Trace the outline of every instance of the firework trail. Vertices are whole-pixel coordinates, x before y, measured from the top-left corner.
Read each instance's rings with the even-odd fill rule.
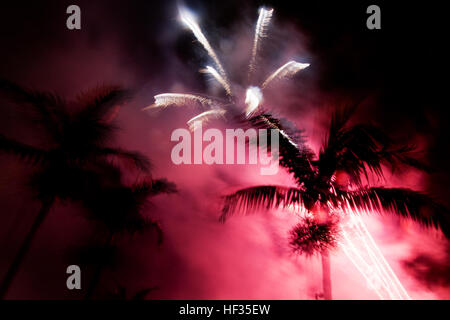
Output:
[[[193,33],[196,38],[203,46],[215,63],[216,64],[220,74],[226,83],[228,87],[230,87],[225,71],[219,59],[214,50],[209,43],[209,42],[203,33],[201,29],[195,20],[194,16],[186,9],[181,7],[179,10],[180,17],[183,22],[188,26]]]
[[[299,147],[287,133],[283,130],[279,128],[276,124],[271,121],[266,117],[262,115],[261,116],[261,117],[265,123],[269,125],[270,127],[270,128],[278,130],[280,134],[288,140],[288,142],[296,148],[298,149]]]
[[[366,280],[368,287],[375,291],[379,298],[383,300],[387,299],[398,300],[412,300],[387,262],[370,234],[361,218],[354,211],[348,211],[346,215],[347,221],[341,223],[341,230],[342,238],[339,243],[347,256]],[[352,210],[349,207],[344,210]],[[344,211],[340,213],[344,216]]]
[[[215,109],[213,110],[209,110],[202,113],[190,119],[187,123],[188,124],[191,131],[194,131],[198,126],[200,124],[206,123],[212,119],[218,119],[219,117],[223,117],[226,111],[222,109]]]
[[[266,79],[262,85],[262,89],[265,89],[272,81],[277,80],[282,80],[280,79],[291,77],[301,70],[305,69],[305,68],[309,67],[309,64],[305,63],[301,63],[294,61],[289,61],[289,62],[282,66],[274,72]]]
[[[194,35],[217,65],[218,70],[210,66],[200,70],[200,72],[210,74],[225,90],[229,99],[230,103],[234,103],[232,90],[225,71],[216,54],[191,13],[185,8],[179,8],[180,17],[183,23],[187,25]],[[309,66],[308,64],[291,61],[286,64],[277,70],[260,86],[251,86],[247,88],[245,100],[245,110],[244,114],[246,118],[252,115],[260,106],[263,100],[262,90],[272,81],[292,76],[299,71]],[[145,109],[157,107],[166,107],[170,105],[183,105],[195,103],[200,103],[204,109],[224,109],[226,105],[218,101],[200,96],[189,94],[166,93],[155,96],[155,103]],[[273,14],[273,9],[260,8],[259,17],[255,29],[255,36],[253,46],[252,55],[248,74],[250,78],[254,70],[258,59],[258,53],[262,39],[267,36],[267,30]],[[287,135],[280,129],[280,133],[287,137]],[[290,139],[288,140],[295,146],[298,146]]]
[[[205,69],[201,69],[200,72],[209,74],[213,76],[222,86],[230,97],[232,96],[232,94],[231,89],[229,84],[214,68],[210,66],[206,66],[206,68]]]
[[[267,36],[267,30],[269,26],[273,13],[273,9],[269,9],[261,8],[259,11],[259,17],[256,25],[254,39],[253,43],[252,54],[249,66],[249,72],[248,77],[251,82],[254,70],[256,66],[258,53],[261,42],[263,38]]]
[[[169,93],[164,93],[155,96],[155,103],[143,109],[143,110],[147,110],[153,108],[160,107],[164,108],[173,105],[177,106],[196,105],[200,105],[204,108],[209,108],[222,107],[221,103],[215,100],[198,95],[189,94]]]

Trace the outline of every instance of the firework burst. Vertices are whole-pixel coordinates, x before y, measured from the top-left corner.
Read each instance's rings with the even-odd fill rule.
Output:
[[[198,24],[195,17],[188,9],[181,7],[179,10],[180,20],[188,27],[195,37],[205,50],[214,63],[215,67],[208,65],[199,71],[211,75],[224,89],[230,103],[223,103],[220,98],[209,98],[199,95],[175,93],[165,93],[156,95],[154,104],[144,109],[155,108],[164,108],[172,105],[177,106],[200,106],[202,111],[200,114],[194,117],[187,122],[191,129],[195,129],[193,121],[206,122],[213,118],[224,115],[230,111],[229,107],[236,104],[236,97],[226,72],[218,56]],[[293,76],[298,72],[308,67],[310,64],[290,61],[275,71],[263,82],[257,85],[250,85],[254,72],[258,66],[258,56],[262,46],[263,39],[267,37],[270,24],[274,9],[262,8],[259,11],[259,17],[256,24],[252,50],[248,70],[248,80],[245,99],[237,99],[245,101],[245,105],[237,108],[247,118],[253,115],[260,107],[263,101],[264,90],[273,82],[288,78]]]

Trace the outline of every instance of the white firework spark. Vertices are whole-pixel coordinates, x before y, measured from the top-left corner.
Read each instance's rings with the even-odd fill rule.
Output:
[[[265,89],[272,81],[281,79],[291,77],[301,70],[305,69],[305,68],[309,67],[309,63],[301,63],[294,61],[289,61],[274,72],[266,79],[262,85],[262,88]]]
[[[267,36],[267,30],[269,26],[272,17],[273,9],[269,9],[261,8],[259,11],[259,17],[256,25],[254,38],[251,59],[249,67],[249,78],[250,80],[256,66],[258,53],[261,42],[263,38]]]
[[[259,87],[251,86],[247,89],[246,94],[245,104],[247,105],[246,111],[246,115],[247,117],[251,115],[258,107],[262,102],[263,96],[261,91]]]
[[[194,16],[186,9],[180,6],[179,10],[180,18],[189,28],[193,33],[196,38],[203,46],[212,59],[213,59],[219,70],[219,72],[223,79],[227,82],[227,86],[229,87],[229,85],[225,71],[219,59],[214,50],[211,46],[209,42],[203,33],[201,29],[195,20]]]
[[[217,70],[211,66],[207,66],[199,71],[210,74],[225,90],[231,103],[235,103],[232,88],[225,71],[217,55],[199,26],[193,14],[184,7],[179,8],[180,18],[183,23],[188,26],[196,38],[202,45],[208,54],[216,64]],[[309,64],[291,61],[278,69],[259,86],[251,86],[247,88],[245,100],[245,115],[247,118],[255,112],[260,106],[263,100],[263,91],[272,81],[290,77],[299,71],[309,66]],[[196,95],[186,94],[167,93],[155,96],[155,103],[145,109],[156,107],[166,107],[170,105],[189,105],[194,102],[199,103],[205,108],[213,109],[224,108],[226,105],[215,100]],[[250,79],[257,62],[259,49],[262,41],[267,35],[267,31],[273,14],[273,9],[260,8],[259,13],[259,17],[255,29],[252,54],[249,66],[249,70],[248,74]]]
[[[164,93],[154,96],[155,103],[143,109],[143,110],[147,110],[152,108],[156,108],[160,107],[163,108],[174,105],[175,106],[187,106],[192,105],[196,106],[201,105],[205,109],[210,108],[221,107],[222,105],[221,103],[213,99],[208,98],[198,95],[189,94],[171,93]]]
[[[214,68],[210,66],[206,66],[206,68],[205,69],[201,69],[200,72],[205,73],[207,73],[213,76],[222,86],[230,97],[232,96],[232,94],[231,89],[229,84]]]
[[[216,109],[212,110],[209,110],[202,113],[190,119],[187,123],[191,131],[194,131],[197,127],[199,123],[201,124],[206,123],[212,119],[218,119],[219,117],[223,117],[226,112],[225,110],[221,109]]]
[[[280,134],[288,140],[288,142],[296,148],[298,149],[299,147],[285,131],[280,128],[276,124],[271,121],[266,117],[265,116],[261,116],[261,117],[265,123],[269,125],[270,128],[278,130]]]

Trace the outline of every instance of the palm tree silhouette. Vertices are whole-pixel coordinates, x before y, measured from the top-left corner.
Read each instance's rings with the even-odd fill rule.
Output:
[[[111,112],[128,99],[128,92],[118,87],[112,86],[102,86],[86,92],[79,95],[75,101],[69,102],[54,94],[47,92],[38,92],[27,89],[6,80],[0,80],[0,94],[10,100],[19,107],[32,109],[37,115],[39,120],[43,125],[49,140],[45,142],[47,147],[38,147],[22,143],[0,134],[0,151],[14,154],[37,169],[30,179],[30,183],[36,193],[38,199],[41,203],[41,207],[30,229],[8,269],[0,286],[0,299],[4,298],[18,270],[23,259],[28,251],[39,228],[49,213],[56,200],[82,201],[87,207],[93,205],[92,197],[100,192],[103,187],[118,187],[119,183],[121,170],[119,164],[130,163],[141,172],[148,172],[150,164],[147,158],[139,153],[112,147],[108,144],[115,127],[112,123]]]
[[[448,239],[450,236],[450,221],[447,209],[424,193],[404,188],[394,188],[372,187],[367,184],[370,173],[380,179],[384,179],[382,164],[390,166],[394,173],[400,166],[407,165],[423,170],[428,169],[412,156],[413,147],[409,146],[397,147],[390,138],[375,126],[362,124],[349,125],[349,121],[356,108],[356,106],[334,112],[329,126],[327,138],[317,157],[306,145],[304,138],[296,132],[291,132],[282,125],[280,121],[269,114],[261,113],[248,120],[253,126],[265,129],[277,129],[281,131],[279,145],[280,163],[295,179],[296,187],[269,185],[246,188],[226,196],[220,221],[224,222],[232,213],[295,208],[303,208],[309,216],[291,232],[291,243],[296,250],[306,254],[315,252],[321,254],[323,274],[323,298],[332,299],[330,271],[329,250],[335,242],[335,222],[332,213],[336,208],[343,208],[344,203],[353,210],[368,210],[379,213],[389,212],[418,222],[426,226],[440,228]],[[348,185],[339,183],[336,178],[341,171],[349,176]],[[294,147],[293,141],[298,143]]]
[[[107,234],[104,245],[95,257],[96,263],[96,267],[92,278],[86,292],[85,299],[91,299],[100,280],[102,271],[111,261],[110,257],[114,252],[116,242],[119,236],[126,234],[132,235],[138,232],[143,232],[149,229],[156,230],[158,238],[158,245],[162,244],[163,240],[163,233],[158,222],[152,219],[146,218],[142,212],[149,199],[159,194],[165,193],[168,194],[177,192],[175,185],[165,179],[154,179],[150,176],[146,176],[142,181],[134,184],[130,187],[121,185],[111,186],[102,186],[98,192],[92,193],[93,196],[88,198],[83,202],[86,207],[88,213],[87,217],[97,223],[105,230]]]

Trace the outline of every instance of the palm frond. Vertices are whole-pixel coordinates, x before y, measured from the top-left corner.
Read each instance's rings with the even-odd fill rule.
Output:
[[[225,222],[228,217],[234,213],[240,211],[246,213],[253,212],[260,209],[267,210],[290,207],[289,206],[302,208],[303,204],[303,200],[302,197],[303,193],[301,189],[278,186],[257,186],[240,190],[232,194],[225,197],[223,209],[222,210],[222,214],[219,219],[221,222]]]
[[[130,163],[130,162],[137,168],[145,172],[151,169],[151,164],[149,159],[144,155],[138,152],[124,150],[120,148],[110,148],[104,147],[106,148],[99,148],[94,150],[94,156],[111,156],[116,158],[120,161],[124,161]]]
[[[27,162],[30,162],[35,165],[40,164],[47,161],[49,157],[49,153],[47,151],[27,145],[11,139],[9,139],[4,136],[0,134],[0,151],[12,154]]]
[[[341,131],[345,128],[349,121],[356,111],[358,107],[358,103],[348,105],[343,108],[335,110],[332,115],[328,132],[328,139],[329,143],[339,135]]]
[[[423,193],[407,189],[399,188],[370,188],[365,190],[350,192],[345,192],[339,191],[339,193],[352,210],[375,211],[379,213],[390,212],[398,215],[402,217],[411,219],[427,227],[433,227],[442,230],[446,237],[450,239],[450,212],[447,208],[433,200],[431,197]]]
[[[424,162],[418,159],[419,153],[416,149],[416,146],[411,145],[402,146],[398,147],[394,145],[381,151],[381,157],[390,165],[393,172],[400,168],[404,165],[426,172],[431,172],[432,170],[430,166]]]
[[[152,195],[156,195],[164,193],[166,194],[177,193],[178,191],[176,186],[175,183],[171,182],[165,178],[159,178],[161,179],[157,179],[153,180],[152,191]]]
[[[139,204],[140,207],[151,197],[164,193],[169,194],[178,192],[177,191],[176,185],[164,178],[160,179],[153,179],[150,177],[139,183],[134,184],[131,188],[135,203]],[[145,228],[150,228],[155,230],[157,234],[157,238],[158,246],[162,244],[164,238],[164,234],[162,229],[158,221],[151,219],[146,219],[145,224]]]
[[[44,92],[30,90],[8,80],[0,79],[0,93],[15,104],[22,107],[26,105],[30,106],[36,110],[40,115],[40,119],[45,125],[45,127],[53,137],[57,137],[60,133],[60,125],[66,116],[65,109],[66,101],[58,95],[48,92],[42,91]]]
[[[113,187],[102,187],[86,197],[82,202],[86,209],[86,217],[104,227],[113,234],[132,234],[142,232],[148,230],[148,219],[142,215],[143,202],[137,201],[132,189],[128,187],[120,186]]]
[[[63,129],[63,133],[58,141],[59,143],[67,145],[73,148],[83,149],[87,147],[100,146],[109,143],[114,133],[117,129],[117,126],[111,122],[106,122],[99,119],[87,117],[82,118],[78,117],[72,117],[70,123],[64,125]]]
[[[388,165],[394,170],[403,165],[411,166],[423,170],[428,168],[418,160],[413,157],[414,148],[410,146],[397,147],[395,143],[381,130],[374,126],[370,125],[355,125],[348,128],[342,128],[328,139],[327,143],[320,152],[319,161],[319,171],[322,176],[329,177],[337,170],[342,170],[346,172],[351,176],[354,183],[360,185],[362,176],[368,179],[370,172],[380,179],[384,177],[382,167],[383,164]]]
[[[280,165],[287,169],[292,174],[293,174],[299,184],[305,183],[305,182],[310,180],[314,175],[314,171],[311,164],[314,155],[311,149],[308,148],[305,144],[304,139],[301,135],[301,132],[293,133],[282,125],[280,120],[269,114],[261,114],[247,120],[255,127],[261,129],[275,129],[279,131],[279,153],[280,157],[279,161]],[[268,141],[268,148],[271,146],[270,141]]]
[[[385,143],[381,138],[377,129],[371,126],[361,125],[357,125],[347,129],[342,128],[331,137],[331,133],[327,143],[321,151],[319,158],[319,171],[322,176],[329,177],[337,170],[343,170],[349,173],[355,183],[360,184],[361,180],[361,176],[365,176],[368,180],[368,171],[372,172],[378,177],[383,177],[382,164],[383,159],[380,152],[382,147]]]
[[[143,201],[148,198],[161,194],[170,194],[178,192],[175,184],[171,182],[164,178],[158,179],[153,179],[150,177],[141,182],[133,185],[132,188],[133,193],[137,200],[142,199]]]
[[[156,231],[158,244],[161,244],[163,240],[163,232],[158,222],[150,218],[146,217],[143,213],[145,205],[149,197],[155,193],[156,186],[159,182],[154,183],[139,183],[131,187],[118,186],[110,187],[99,186],[99,190],[94,190],[81,201],[86,209],[86,218],[95,222],[113,234],[132,234],[145,232],[151,230]]]
[[[78,96],[77,100],[83,108],[78,114],[78,118],[83,119],[92,119],[97,121],[106,120],[106,114],[111,108],[119,105],[123,103],[129,99],[130,92],[121,88],[117,86],[108,86],[99,86],[84,93]]]

